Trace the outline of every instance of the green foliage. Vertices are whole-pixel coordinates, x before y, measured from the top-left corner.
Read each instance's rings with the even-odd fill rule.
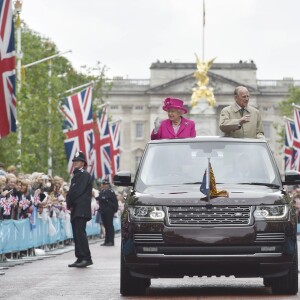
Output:
[[[62,98],[79,91],[78,89],[68,94],[64,92],[68,90],[92,81],[94,82],[93,95],[93,107],[96,112],[97,106],[104,101],[103,89],[106,84],[105,73],[105,68],[98,62],[95,68],[90,69],[86,68],[84,73],[76,72],[66,57],[58,56],[50,60],[33,65],[22,70],[22,75],[21,88],[17,94],[17,119],[21,129],[22,136],[21,145],[18,144],[18,133],[12,133],[0,140],[0,161],[4,162],[6,166],[13,164],[20,167],[19,172],[27,173],[38,172],[48,173],[48,150],[50,146],[52,150],[52,174],[61,176],[68,180],[67,164],[64,146],[64,136],[62,132],[62,126],[63,118],[59,110]],[[46,39],[42,38],[39,34],[34,32],[24,25],[22,29],[22,50],[23,54],[22,63],[23,67],[30,63],[35,62],[59,53],[55,44]]]
[[[289,97],[285,100],[279,103],[279,110],[281,115],[284,116],[288,117],[293,119],[293,103],[296,105],[300,106],[300,88],[292,87],[291,87],[289,91]]]
[[[293,113],[294,111],[293,104],[300,106],[300,88],[295,87],[291,87],[289,91],[289,97],[285,100],[279,103],[279,112],[282,117],[286,117],[289,118],[294,119]],[[285,133],[285,129],[283,126],[282,129],[278,131],[280,138],[279,142],[283,144],[284,143]]]

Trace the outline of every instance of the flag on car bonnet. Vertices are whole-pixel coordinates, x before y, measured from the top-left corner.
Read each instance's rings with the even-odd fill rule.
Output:
[[[226,190],[222,190],[218,191],[216,187],[216,183],[214,173],[211,165],[209,162],[209,170],[210,168],[209,177],[209,186],[207,183],[207,168],[205,171],[203,176],[202,183],[200,187],[200,191],[205,195],[207,196],[209,195],[212,197],[229,197],[229,195],[227,191]]]

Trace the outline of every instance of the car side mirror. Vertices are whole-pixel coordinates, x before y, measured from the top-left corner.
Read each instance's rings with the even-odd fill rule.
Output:
[[[283,183],[283,185],[295,185],[300,184],[300,172],[299,172],[295,170],[290,170],[285,172],[285,179]]]
[[[128,171],[121,171],[117,173],[116,174],[113,179],[114,185],[119,186],[133,186],[133,183],[131,181],[131,173]]]

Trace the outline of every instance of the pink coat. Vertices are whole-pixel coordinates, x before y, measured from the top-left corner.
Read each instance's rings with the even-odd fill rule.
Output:
[[[181,117],[182,118],[180,126],[178,131],[176,135],[175,133],[172,124],[172,122],[168,119],[162,121],[157,133],[154,133],[154,131],[152,131],[151,136],[151,140],[162,139],[167,139],[184,138],[195,137],[196,135],[195,125],[194,121]]]

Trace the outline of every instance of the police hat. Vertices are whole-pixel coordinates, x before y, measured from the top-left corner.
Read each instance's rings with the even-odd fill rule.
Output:
[[[110,184],[109,180],[107,179],[102,179],[101,182],[101,184]]]
[[[72,158],[73,163],[75,161],[82,161],[85,163],[85,167],[87,165],[87,161],[86,161],[84,153],[81,151],[77,151],[75,154],[73,160]]]

